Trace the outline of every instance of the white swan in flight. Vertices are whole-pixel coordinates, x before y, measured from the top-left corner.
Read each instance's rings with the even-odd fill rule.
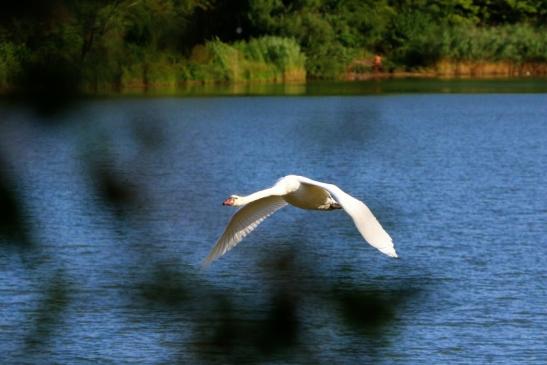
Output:
[[[323,210],[344,209],[353,220],[359,232],[368,243],[390,257],[397,257],[391,237],[383,228],[366,205],[362,202],[346,193],[334,185],[320,182],[301,176],[290,175],[279,179],[273,187],[259,191],[247,196],[232,195],[224,201],[222,205],[233,206],[243,206],[233,216],[222,234],[204,261],[204,265],[207,265],[224,254],[235,246],[248,234],[252,231],[266,218],[281,208],[288,204],[304,209]]]

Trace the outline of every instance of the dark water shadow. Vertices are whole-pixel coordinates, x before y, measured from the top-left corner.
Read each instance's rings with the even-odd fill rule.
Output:
[[[23,200],[16,188],[15,181],[9,168],[2,155],[0,155],[0,245],[14,245],[20,247],[30,247],[32,244],[32,239],[30,234],[31,228],[27,218],[23,215],[24,207],[22,206]]]

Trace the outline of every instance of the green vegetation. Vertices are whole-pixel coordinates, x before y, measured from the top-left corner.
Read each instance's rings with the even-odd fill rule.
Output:
[[[305,58],[298,45],[293,39],[266,36],[248,41],[240,41],[230,45],[222,42],[218,39],[208,42],[203,46],[198,45],[192,50],[184,80],[195,80],[208,82],[213,81],[230,81],[234,82],[245,81],[278,81],[305,80]]]
[[[21,71],[20,58],[20,47],[15,46],[9,42],[0,43],[0,87],[8,85],[12,83],[17,77]]]
[[[534,28],[527,24],[515,24],[513,25],[505,25],[488,28],[473,28],[455,27],[445,32],[439,47],[439,52],[443,58],[458,60],[475,60],[525,62],[547,62],[547,29],[541,28]]]
[[[435,23],[427,16],[412,14],[404,14],[396,18],[397,22],[393,23],[392,38],[388,40],[392,48],[390,53],[392,61],[400,67],[411,69],[433,66],[443,59],[457,62],[468,61],[496,62],[503,61],[518,63],[531,62],[547,62],[547,34],[544,27],[535,27],[526,23],[498,25],[489,27],[461,24],[448,27],[443,27]]]
[[[433,69],[441,62],[509,62],[517,65],[547,62],[547,2],[527,0],[374,0],[303,0],[293,1],[271,0],[86,0],[45,2],[34,0],[8,0],[0,16],[0,89],[27,90],[49,90],[53,85],[62,91],[83,90],[91,92],[153,87],[174,88],[182,82],[302,81],[306,78],[339,78],[349,71],[370,73],[374,53],[383,55],[383,71],[407,71]]]

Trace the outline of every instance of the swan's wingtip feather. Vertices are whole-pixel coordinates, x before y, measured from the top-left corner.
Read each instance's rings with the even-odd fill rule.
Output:
[[[207,269],[214,260],[214,258],[206,257],[208,258],[203,259],[200,266],[201,266],[201,269]]]
[[[394,258],[399,258],[399,257],[397,253],[393,247],[390,248],[382,250],[381,251],[388,256]]]

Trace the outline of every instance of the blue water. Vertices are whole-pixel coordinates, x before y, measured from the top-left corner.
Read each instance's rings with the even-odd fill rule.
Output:
[[[0,363],[269,363],[358,363],[547,364],[547,94],[392,94],[375,96],[131,98],[85,100],[65,110],[43,115],[21,104],[0,105],[0,173],[4,186],[1,196],[10,196],[16,207],[8,210],[13,219],[0,238]],[[289,206],[269,218],[240,244],[206,270],[199,267],[234,210],[220,205],[229,194],[246,194],[267,187],[286,174],[298,174],[333,183],[367,203],[394,240],[400,259],[390,259],[366,244],[343,211],[307,212]]]

